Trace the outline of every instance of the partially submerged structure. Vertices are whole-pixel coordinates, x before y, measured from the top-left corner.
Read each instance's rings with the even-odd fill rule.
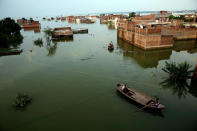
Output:
[[[194,26],[196,22],[190,23],[192,22],[185,22],[184,20],[180,19],[169,19],[169,16],[172,14],[165,11],[161,11],[160,14],[153,14],[142,16],[137,15],[136,17],[132,18],[132,22],[125,19],[119,19],[118,22],[118,28],[117,33],[118,37],[138,47],[142,48],[146,50],[150,49],[167,48],[173,47],[174,43],[174,40],[182,40],[193,39],[197,39],[197,27]]]
[[[22,18],[24,19],[18,19],[17,22],[20,26],[21,25],[22,28],[40,28],[40,24],[39,21],[34,21],[33,19],[29,20]]]
[[[53,31],[53,36],[51,37],[60,39],[69,38],[73,38],[73,32],[71,28],[72,27],[58,27],[60,28],[55,28]]]
[[[69,23],[84,23],[89,24],[97,22],[96,21],[96,17],[94,16],[67,16],[66,19]]]
[[[73,33],[74,34],[87,33],[88,33],[88,29],[86,28],[79,28],[75,29],[72,29]]]
[[[137,24],[133,22],[124,21],[124,22],[119,25],[117,34],[119,38],[120,38],[134,45],[144,49],[146,50],[150,49],[165,48],[169,48],[173,46],[173,36],[171,35],[164,35],[161,33],[162,27],[161,29],[161,25],[157,24],[141,24]]]

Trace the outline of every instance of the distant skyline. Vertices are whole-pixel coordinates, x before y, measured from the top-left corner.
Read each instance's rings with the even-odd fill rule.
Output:
[[[197,10],[197,0],[161,0],[163,1],[157,0],[0,0],[0,17],[20,17],[47,16],[68,15],[73,15],[86,14],[97,13],[118,12],[144,11],[150,11],[171,10],[169,11],[176,10]]]

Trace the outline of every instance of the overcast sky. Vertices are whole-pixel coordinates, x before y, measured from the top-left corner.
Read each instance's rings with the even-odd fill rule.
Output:
[[[60,15],[68,15],[87,14],[92,13],[113,12],[137,11],[149,11],[170,10],[196,10],[197,8],[197,0],[0,0],[0,17],[12,17],[33,16],[39,16]]]

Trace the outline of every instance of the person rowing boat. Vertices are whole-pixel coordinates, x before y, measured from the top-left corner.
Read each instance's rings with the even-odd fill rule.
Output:
[[[160,105],[159,98],[156,97],[154,98],[142,92],[137,90],[138,89],[132,88],[130,87],[125,84],[122,84],[118,83],[117,86],[118,87],[117,90],[127,98],[131,100],[136,102],[137,103],[141,104],[143,107],[142,109],[148,108],[151,109],[161,110],[165,108],[165,106],[161,104]]]
[[[113,45],[112,41],[111,41],[108,46],[108,50],[113,50],[114,49],[114,45]]]

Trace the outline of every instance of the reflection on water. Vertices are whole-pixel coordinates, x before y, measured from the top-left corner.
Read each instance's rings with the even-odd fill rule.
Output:
[[[172,49],[156,50],[146,51],[132,45],[128,44],[124,41],[120,39],[118,39],[118,47],[122,49],[123,51],[123,56],[126,57],[130,57],[134,59],[140,66],[144,68],[148,68],[157,67],[159,61],[161,60],[165,60],[169,59],[172,53]]]
[[[129,57],[136,61],[138,64],[139,65],[144,68],[150,68],[157,67],[160,60],[169,60],[173,50],[177,52],[184,51],[186,51],[191,54],[197,52],[197,45],[195,40],[179,41],[175,41],[175,43],[173,49],[172,49],[152,50],[148,51],[143,50],[130,44],[129,44],[121,39],[116,40],[118,44],[118,48],[122,49],[120,51],[123,55],[125,58]],[[197,97],[197,88],[195,88],[193,87],[197,85],[191,83],[191,87],[190,84],[187,84],[191,82],[186,81],[179,84],[176,84],[169,79],[166,79],[160,83],[162,85],[163,89],[170,89],[172,92],[172,94],[176,95],[180,98],[184,98],[186,97],[188,93],[190,93],[194,96]]]
[[[175,41],[175,43],[173,49],[169,49],[154,50],[150,50],[144,51],[146,50],[141,49],[130,44],[129,44],[121,39],[118,39],[117,42],[118,42],[118,46],[123,52],[123,56],[126,57],[130,57],[134,59],[141,67],[146,68],[150,68],[157,67],[160,60],[168,60],[172,54],[172,51],[174,50],[178,52],[181,51],[188,51],[188,53],[196,53],[197,51],[197,45],[195,40],[179,41]]]
[[[174,50],[178,52],[183,51],[188,51],[186,52],[193,54],[191,53],[196,53],[197,51],[197,40],[185,40],[183,41],[175,41],[173,49]]]
[[[34,33],[40,33],[40,28],[23,28],[25,32],[26,31],[34,31]]]
[[[46,48],[48,52],[47,56],[54,56],[56,52],[57,48],[57,43],[51,42],[53,43],[47,44]]]
[[[74,38],[73,37],[70,37],[66,38],[56,39],[52,39],[53,42],[70,42],[68,41],[73,42],[74,40]]]
[[[189,86],[187,82],[188,81],[186,81],[182,83],[178,83],[178,84],[174,82],[169,78],[165,79],[163,82],[159,83],[162,85],[163,89],[168,89],[172,90],[172,94],[175,95],[177,95],[180,99],[184,97],[185,98],[188,93],[190,87]]]
[[[188,83],[190,82],[187,81],[177,84],[173,82],[168,78],[166,79],[162,82],[160,84],[162,85],[163,89],[169,89],[171,90],[173,95],[177,95],[180,99],[183,98],[185,98],[189,92],[191,94],[195,97],[197,97],[197,88],[196,84],[197,85],[195,81],[191,81],[190,85],[190,87]]]
[[[191,85],[189,90],[189,94],[190,93],[195,97],[197,97],[197,81],[194,79],[191,80]]]
[[[115,30],[115,25],[113,24],[108,24],[108,29],[113,30]]]

